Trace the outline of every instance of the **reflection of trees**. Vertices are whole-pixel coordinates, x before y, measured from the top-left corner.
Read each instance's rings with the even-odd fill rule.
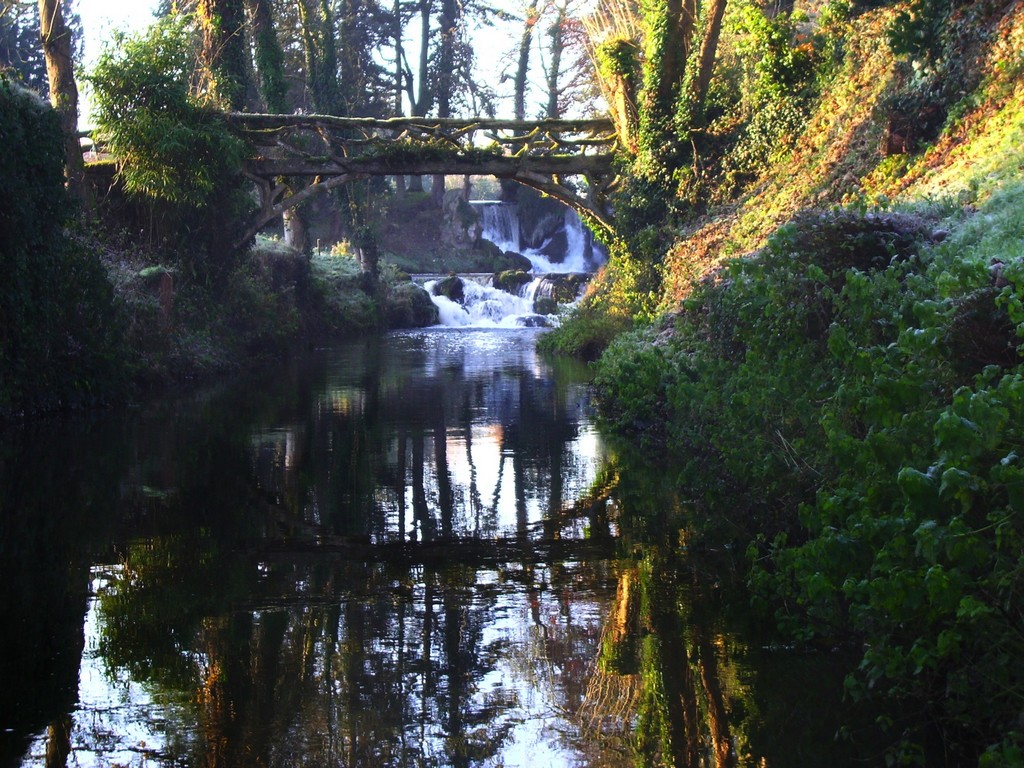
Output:
[[[608,616],[602,636],[599,669],[591,681],[581,716],[586,726],[621,735],[623,722],[636,722],[631,743],[642,765],[668,765],[686,768],[701,766],[732,766],[737,764],[737,745],[744,743],[742,718],[748,714],[750,703],[744,688],[737,683],[735,661],[725,650],[729,643],[704,617],[700,616],[700,585],[682,576],[694,573],[656,549],[648,549],[642,559],[622,565],[615,602]]]
[[[133,615],[137,624],[146,624],[166,585],[184,573],[158,575],[156,560],[127,566],[104,597],[104,647],[109,663],[131,667],[135,680],[178,692],[177,699],[191,702],[196,731],[190,736],[189,722],[171,723],[171,744],[189,745],[190,754],[165,756],[207,766],[266,765],[479,765],[497,756],[515,723],[503,711],[519,702],[516,688],[482,686],[484,677],[505,662],[507,638],[485,635],[497,597],[510,593],[496,578],[481,579],[478,568],[458,565],[413,567],[348,563],[275,564],[265,575],[261,586],[250,586],[258,599],[250,603],[233,591],[208,590],[200,608],[178,604],[182,623],[168,622],[166,611],[153,631],[143,628],[131,639],[120,630]],[[545,637],[542,652],[560,670],[558,690],[565,709],[576,707],[585,687],[586,658],[594,658],[598,628],[593,624],[576,626],[567,620],[562,631]],[[589,569],[551,567],[549,592],[568,613],[571,589]],[[161,550],[158,563],[196,564],[189,546],[178,561],[169,547]],[[221,581],[244,581],[245,562],[237,561],[226,574],[221,560]],[[176,655],[158,650],[167,645],[158,632],[177,638]],[[188,618],[199,613],[207,615],[196,624]]]
[[[62,765],[68,754],[70,726],[67,714],[77,700],[79,667],[83,646],[82,619],[87,607],[90,562],[102,550],[115,527],[113,513],[127,456],[119,437],[120,424],[112,420],[102,424],[86,421],[43,420],[20,427],[4,427],[0,440],[0,594],[0,765],[15,763],[27,749],[31,735],[45,731],[47,765]]]
[[[355,346],[344,352],[349,363],[322,373],[321,394],[300,422],[267,431],[257,438],[260,459],[256,465],[260,486],[276,507],[292,519],[278,520],[288,535],[368,536],[377,541],[415,537],[421,541],[467,535],[494,536],[499,533],[497,502],[506,485],[515,500],[516,527],[524,535],[530,521],[564,506],[566,467],[580,470],[571,458],[572,442],[577,436],[577,414],[583,393],[566,383],[537,379],[528,367],[511,365],[501,357],[491,369],[472,357],[477,351],[408,347],[399,355],[382,355],[377,341]],[[480,485],[481,463],[497,468],[498,484],[488,505]],[[475,439],[479,429],[498,435],[494,443]]]
[[[185,504],[228,521],[251,517],[239,527],[251,532],[260,520],[278,554],[264,561],[259,540],[221,523],[161,535],[125,551],[124,566],[102,598],[103,650],[110,664],[190,705],[196,727],[173,722],[168,743],[189,751],[188,762],[199,765],[478,765],[496,757],[516,722],[503,713],[520,700],[517,690],[483,683],[503,662],[507,638],[484,630],[494,620],[493,605],[510,592],[558,595],[559,615],[570,627],[571,597],[582,566],[536,565],[534,558],[494,579],[492,558],[477,548],[462,566],[442,556],[415,565],[398,558],[348,560],[318,557],[320,545],[375,546],[415,538],[418,544],[500,534],[498,505],[514,499],[513,530],[523,536],[523,553],[534,530],[527,515],[561,509],[578,402],[563,392],[552,406],[552,386],[518,366],[485,367],[458,357],[433,359],[429,350],[407,348],[400,366],[369,342],[344,350],[341,365],[312,371],[320,395],[260,416],[265,426],[250,440],[226,428],[175,454],[172,473],[179,487],[161,502],[170,518],[190,519]],[[570,710],[582,699],[587,658],[593,658],[598,632],[592,621],[566,634],[546,633],[542,651],[562,669],[556,694]],[[254,489],[233,482],[214,493],[215,508],[188,489],[218,486],[217,476],[203,472],[199,460],[234,478],[245,465],[258,482]],[[480,488],[481,460],[498,466],[494,498]],[[544,530],[551,537],[566,520]]]
[[[409,346],[395,363],[371,342],[344,349],[340,365],[294,368],[266,385],[224,390],[183,411],[148,409],[109,445],[130,445],[131,456],[69,477],[86,495],[103,481],[95,503],[123,511],[135,533],[117,547],[118,567],[106,569],[98,602],[99,647],[114,686],[130,680],[155,701],[135,714],[158,742],[138,749],[154,759],[196,765],[477,765],[495,759],[517,723],[506,711],[522,704],[519,689],[494,685],[489,675],[506,663],[508,638],[492,627],[495,603],[513,597],[528,606],[527,591],[556,610],[565,631],[555,631],[534,613],[545,659],[560,670],[550,693],[570,711],[583,696],[586,660],[594,657],[597,633],[593,617],[574,623],[572,594],[588,566],[556,562],[570,550],[531,549],[536,538],[561,528],[535,526],[549,510],[563,510],[565,489],[591,469],[571,460],[579,400],[563,383],[548,383],[517,362],[496,365]],[[67,755],[68,718],[81,644],[88,558],[83,554],[71,575],[53,568],[54,587],[37,593],[55,620],[33,613],[42,633],[70,653],[60,703],[32,722],[34,731],[51,724],[53,762]],[[479,536],[481,542],[461,564],[442,554],[411,563],[398,557],[353,560],[309,554],[321,545],[373,546],[407,540],[414,530],[420,545]],[[102,753],[108,746],[76,715],[73,745]],[[63,545],[44,530],[33,553],[53,544],[52,557],[39,557],[44,567],[64,558]],[[316,381],[312,388],[295,387],[294,376]],[[493,537],[515,533],[509,548]],[[18,560],[11,581],[30,567]],[[33,686],[52,671],[34,670]],[[68,500],[75,494],[54,482]],[[501,518],[510,501],[516,512]],[[58,592],[71,610],[57,606]]]

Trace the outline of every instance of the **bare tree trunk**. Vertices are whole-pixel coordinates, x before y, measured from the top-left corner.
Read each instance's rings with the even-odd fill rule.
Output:
[[[398,117],[403,115],[403,100],[405,73],[403,65],[405,55],[404,50],[403,34],[401,12],[401,0],[394,0],[393,12],[393,31],[395,43],[394,82],[394,103],[393,108],[394,116]],[[404,197],[406,190],[406,178],[402,175],[394,176],[395,193],[398,198]]]
[[[534,27],[537,21],[537,8],[531,4],[525,10],[526,14],[523,31],[521,35],[518,53],[518,60],[514,83],[514,115],[517,120],[525,120],[526,114],[526,90],[528,78],[530,48],[531,48]]]
[[[710,15],[701,50],[698,71],[691,97],[693,101],[693,115],[699,120],[703,120],[704,107],[713,72],[717,54],[717,49],[726,8],[727,0],[713,0]]]
[[[412,115],[421,117],[426,115],[429,110],[431,99],[428,78],[429,64],[430,19],[432,7],[432,0],[421,0],[419,5],[421,28],[420,51],[418,66],[418,77],[417,88],[414,99],[413,85],[410,78],[408,90],[412,107]],[[408,191],[419,193],[424,191],[422,176],[411,176],[409,182]]]
[[[40,37],[47,68],[51,104],[59,115],[65,141],[65,173],[67,189],[73,198],[87,211],[89,202],[84,179],[84,160],[78,137],[78,91],[74,76],[71,33],[65,22],[61,0],[38,0],[40,23]]]
[[[559,96],[560,98],[559,81],[562,55],[565,48],[565,35],[566,9],[564,5],[555,6],[556,17],[547,33],[550,40],[550,63],[546,74],[547,96],[546,118],[555,119],[560,117]]]

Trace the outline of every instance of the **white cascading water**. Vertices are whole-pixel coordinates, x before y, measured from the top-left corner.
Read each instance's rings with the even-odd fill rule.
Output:
[[[499,327],[510,328],[546,324],[534,311],[534,300],[532,295],[515,295],[488,285],[484,285],[469,279],[462,279],[464,299],[461,303],[442,295],[434,295],[433,290],[437,281],[429,281],[424,285],[439,311],[441,325],[453,327]]]
[[[576,212],[566,207],[564,215],[564,232],[567,244],[566,252],[562,261],[554,262],[543,252],[550,244],[550,240],[537,249],[522,248],[517,206],[513,203],[487,202],[473,202],[481,217],[482,237],[494,243],[502,250],[520,253],[531,261],[534,279],[514,294],[493,287],[488,280],[486,284],[463,277],[463,301],[454,301],[446,297],[432,294],[437,281],[428,281],[425,285],[439,311],[441,325],[456,327],[514,327],[550,325],[555,318],[537,314],[534,310],[535,299],[552,296],[552,277],[557,274],[592,272],[596,266],[591,255],[595,251]]]

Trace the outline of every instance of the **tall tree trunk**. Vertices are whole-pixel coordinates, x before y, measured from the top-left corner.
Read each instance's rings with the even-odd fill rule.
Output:
[[[87,190],[84,181],[84,160],[78,137],[78,91],[74,76],[71,33],[65,22],[61,0],[38,0],[41,44],[46,63],[51,103],[59,116],[65,140],[65,175],[67,188],[72,197],[80,203],[85,210],[88,206]]]
[[[451,104],[456,80],[456,70],[457,64],[456,55],[459,42],[459,27],[462,10],[459,0],[441,0],[440,29],[440,37],[438,46],[435,97],[437,101],[437,115],[441,118],[447,118],[452,116]],[[434,175],[431,190],[431,195],[438,208],[442,205],[445,188],[444,175]]]
[[[514,115],[516,120],[526,120],[526,91],[528,79],[529,57],[533,36],[533,30],[537,20],[537,8],[531,4],[526,10],[526,17],[524,21],[524,28],[521,34],[518,53],[517,67],[514,82]]]
[[[670,162],[672,158],[665,156],[666,144],[672,134],[672,122],[692,49],[694,25],[699,9],[698,0],[648,0],[644,14],[647,37],[645,53],[643,93],[640,114],[640,151]]]
[[[405,75],[403,64],[405,55],[404,50],[403,31],[401,5],[401,0],[394,0],[393,11],[393,25],[392,29],[395,43],[394,88],[393,116],[399,117],[403,115],[403,99]],[[395,190],[396,196],[403,197],[406,190],[406,180],[404,175],[394,176]]]
[[[284,78],[284,60],[283,51],[277,36],[271,0],[247,0],[253,21],[252,35],[254,43],[257,74],[260,94],[268,112],[275,113],[285,113],[289,111],[286,97],[287,87]]]
[[[212,92],[233,109],[241,109],[244,105],[247,88],[248,54],[246,48],[244,11],[241,0],[198,0],[196,10],[200,25],[202,41],[201,52],[202,61],[208,72]]]
[[[408,84],[408,92],[412,108],[412,116],[425,117],[432,103],[429,76],[429,58],[430,20],[432,8],[432,0],[420,0],[419,7],[421,31],[420,36],[420,48],[418,66],[418,74],[415,95],[411,78]],[[409,183],[409,191],[420,193],[424,191],[422,176],[412,176]]]
[[[547,99],[545,114],[547,118],[556,119],[560,117],[560,108],[559,99],[560,95],[559,82],[562,56],[565,48],[565,37],[566,7],[558,4],[555,8],[556,17],[548,31],[550,56],[549,68],[546,73]]]
[[[316,36],[313,26],[313,19],[307,4],[307,0],[295,0],[299,21],[304,61],[306,71],[305,76],[307,91],[309,95],[310,107],[314,113],[318,108],[316,101],[316,85],[320,80],[320,66]]]
[[[701,50],[697,74],[691,95],[692,105],[692,114],[699,123],[703,123],[704,108],[717,56],[717,49],[726,8],[727,0],[713,0],[707,27]]]
[[[335,36],[334,14],[329,0],[319,0],[319,15],[321,52],[320,83],[320,93],[319,100],[322,106],[318,107],[320,111],[326,114],[343,116],[347,112],[342,102],[340,85],[338,77],[338,51]]]

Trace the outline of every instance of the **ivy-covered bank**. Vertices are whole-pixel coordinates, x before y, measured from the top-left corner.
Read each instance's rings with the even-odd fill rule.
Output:
[[[748,542],[753,592],[796,641],[863,644],[863,659],[847,680],[848,696],[875,698],[889,719],[910,708],[928,713],[957,764],[1020,765],[1024,740],[1020,719],[1024,697],[1024,602],[1024,368],[1018,348],[1024,327],[1024,267],[1018,253],[1024,238],[1024,183],[1005,187],[978,211],[932,204],[884,214],[841,211],[805,214],[780,229],[757,255],[728,262],[701,282],[677,312],[661,324],[617,338],[600,361],[598,379],[606,421],[657,450],[678,470],[678,483],[709,517],[727,514],[738,538]],[[913,759],[922,745],[903,742],[904,758]]]
[[[957,765],[1024,765],[1024,602],[1024,367],[1020,349],[1024,335],[1024,79],[1024,6],[937,2],[816,4],[810,20],[782,12],[770,21],[730,4],[722,29],[720,66],[699,120],[660,122],[671,151],[637,152],[620,187],[621,237],[611,262],[574,315],[542,343],[597,360],[597,384],[605,424],[662,460],[682,499],[695,500],[693,526],[720,537],[724,529],[747,558],[747,577],[755,603],[797,644],[863,651],[847,677],[845,693],[852,700],[868,700],[895,743],[887,763]],[[658,106],[655,85],[644,85],[627,105],[622,125],[648,131],[643,112]],[[926,732],[902,730],[911,713],[934,726]],[[642,29],[639,34],[657,45],[659,26]],[[629,82],[609,82],[608,94],[621,95]],[[653,58],[635,61],[639,73]]]

